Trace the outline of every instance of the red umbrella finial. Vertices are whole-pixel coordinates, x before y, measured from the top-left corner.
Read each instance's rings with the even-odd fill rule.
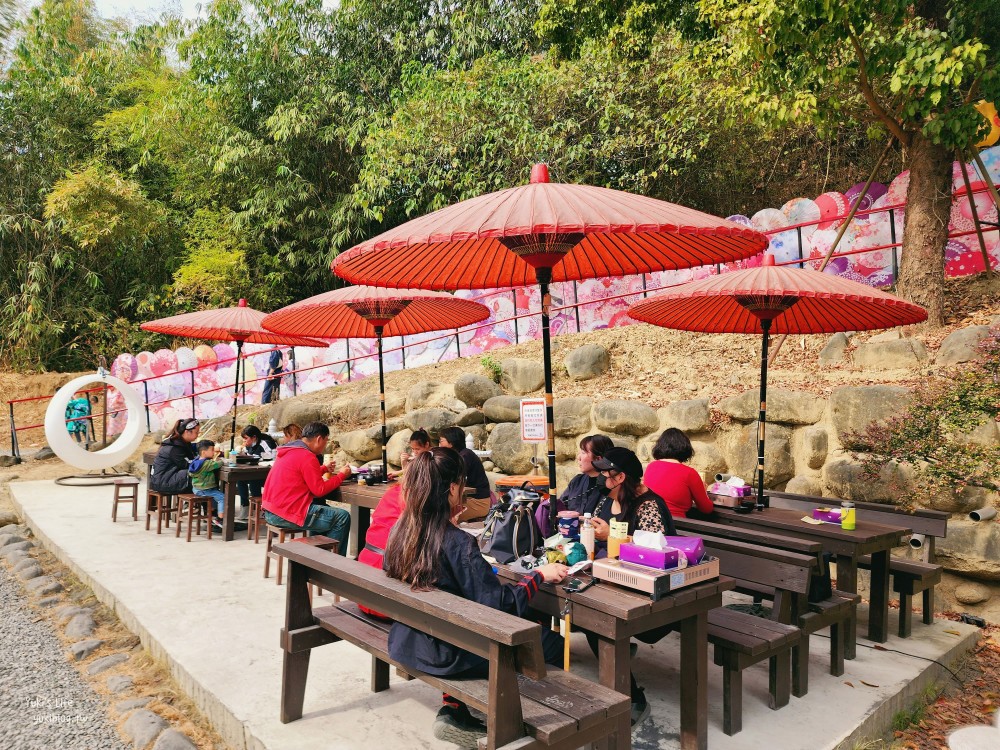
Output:
[[[238,302],[238,307],[245,308],[248,306],[245,298],[240,298]]]
[[[534,184],[541,183],[550,183],[548,168],[547,164],[543,163],[537,163],[532,166],[530,177],[530,183]]]
[[[765,253],[762,260],[762,266],[775,266],[775,259],[773,255],[769,253]]]

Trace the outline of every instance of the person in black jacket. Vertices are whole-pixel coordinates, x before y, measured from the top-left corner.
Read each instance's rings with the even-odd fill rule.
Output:
[[[593,513],[601,499],[607,495],[607,490],[598,471],[593,465],[593,461],[604,456],[607,451],[614,447],[613,441],[605,435],[595,434],[581,439],[576,460],[581,473],[572,478],[566,489],[558,498],[558,510],[569,510],[579,512],[581,516],[586,513]],[[544,538],[556,532],[550,528],[549,501],[546,500],[539,504],[535,517]]]
[[[170,494],[190,493],[192,491],[188,471],[188,463],[198,456],[193,444],[198,440],[200,432],[200,422],[196,419],[181,419],[176,422],[172,429],[161,443],[152,467],[149,489]]]
[[[415,592],[436,588],[509,613],[523,615],[541,582],[558,582],[566,578],[568,567],[558,564],[549,564],[537,568],[517,584],[502,584],[481,554],[475,538],[454,524],[461,511],[465,469],[460,455],[452,449],[437,447],[412,459],[407,469],[404,510],[389,536],[383,563],[386,575],[410,584]],[[396,621],[391,627],[388,642],[390,656],[402,664],[429,674],[480,678],[488,675],[488,660]],[[478,740],[487,733],[484,724],[472,716],[464,703],[446,694],[434,725],[435,737],[465,747],[476,747]],[[542,630],[542,643],[546,663],[560,666],[563,649],[562,637],[549,630]]]
[[[277,448],[276,441],[269,435],[263,432],[254,425],[248,425],[240,432],[244,442],[242,452],[247,455],[263,457],[270,457]],[[262,481],[242,481],[237,483],[237,490],[240,500],[240,505],[233,520],[245,523],[248,519],[249,497],[254,496],[261,496],[263,485]]]
[[[466,446],[465,432],[459,427],[453,426],[441,430],[439,437],[439,443],[440,447],[450,448],[458,452],[462,459],[465,466],[465,485],[474,489],[473,496],[465,501],[465,509],[459,517],[459,522],[484,519],[495,499],[487,475],[480,459],[473,451]]]

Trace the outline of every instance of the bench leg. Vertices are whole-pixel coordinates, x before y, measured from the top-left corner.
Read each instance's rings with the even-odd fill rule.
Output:
[[[311,650],[307,650],[295,653],[283,652],[281,696],[280,703],[280,722],[287,723],[302,717],[305,691]],[[308,594],[307,579],[307,569],[299,564],[290,562],[288,574],[288,589],[286,593],[286,607],[285,626],[287,632],[310,625],[314,622]]]
[[[380,692],[389,689],[389,663],[381,660],[373,656],[372,661],[371,688],[372,692]]]
[[[910,637],[912,630],[912,610],[913,598],[911,594],[907,593],[900,593],[900,606],[899,611],[898,634],[899,638],[906,638]]]
[[[680,664],[682,677],[680,691],[680,750],[707,750],[707,721],[708,710],[707,689],[708,619],[706,610],[699,614],[685,618],[680,622],[681,638],[681,649]],[[624,719],[626,731],[628,728],[628,715]]]
[[[769,708],[776,710],[788,704],[790,699],[791,655],[791,648],[769,658]]]
[[[792,694],[796,697],[804,697],[808,692],[809,643],[809,634],[802,632],[799,642],[792,650]]]
[[[857,568],[856,561],[843,555],[837,555],[837,588],[842,591],[853,593],[857,593]],[[851,660],[856,658],[857,626],[856,613],[847,624],[845,658]]]
[[[524,737],[524,729],[520,695],[517,679],[515,652],[513,648],[494,642],[490,644],[490,666],[488,696],[488,702],[491,710],[487,727],[487,748],[498,748]]]
[[[728,736],[734,735],[742,730],[742,671],[737,667],[723,666],[723,731]]]
[[[932,585],[925,589],[922,593],[923,612],[922,619],[923,623],[929,625],[933,624],[934,616],[934,586]]]

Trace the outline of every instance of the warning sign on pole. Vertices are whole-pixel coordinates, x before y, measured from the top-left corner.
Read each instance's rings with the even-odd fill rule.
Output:
[[[522,441],[530,443],[542,443],[547,441],[547,426],[545,400],[538,398],[533,399],[522,399],[520,403],[521,431]]]

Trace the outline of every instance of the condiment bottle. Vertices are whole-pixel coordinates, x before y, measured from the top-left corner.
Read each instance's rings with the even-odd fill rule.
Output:
[[[229,467],[233,467],[237,466],[237,459],[238,453],[235,449],[230,451],[229,458]]]
[[[595,530],[591,521],[592,517],[592,513],[585,513],[583,523],[580,530],[580,542],[584,547],[590,560],[594,560],[595,550]]]
[[[842,502],[841,517],[841,526],[843,530],[856,530],[856,510],[853,502],[847,501]]]

